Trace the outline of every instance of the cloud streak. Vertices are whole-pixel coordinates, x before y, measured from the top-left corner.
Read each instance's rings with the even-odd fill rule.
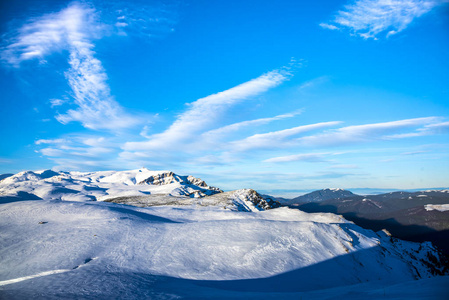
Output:
[[[376,140],[389,140],[393,139],[411,137],[411,133],[392,135],[392,133],[397,131],[415,129],[416,127],[425,128],[419,126],[430,126],[433,124],[437,124],[441,118],[437,117],[426,117],[424,118],[418,118],[371,124],[357,125],[344,127],[315,135],[303,137],[297,140],[301,145],[316,146],[320,146],[341,145],[350,143],[371,141]]]
[[[56,168],[64,170],[98,170],[98,168],[105,169],[111,168],[112,169],[117,168],[117,164],[122,165],[122,168],[132,168],[139,167],[129,162],[122,160],[118,157],[122,137],[111,136],[105,137],[94,135],[87,135],[72,134],[56,139],[43,139],[35,141],[36,146],[43,147],[37,151],[56,163]]]
[[[340,121],[332,121],[330,122],[324,122],[313,124],[299,126],[283,130],[260,134],[256,134],[241,140],[236,141],[232,142],[230,148],[234,151],[247,151],[253,149],[272,149],[298,145],[292,137],[296,135],[304,133],[329,127],[335,126],[341,123]]]
[[[270,163],[275,163],[292,162],[296,161],[315,162],[328,162],[328,161],[325,157],[332,154],[328,153],[307,153],[305,154],[300,154],[277,157],[276,157],[264,160],[263,162]]]
[[[447,0],[358,0],[353,4],[345,6],[343,10],[337,12],[333,20],[328,23],[321,23],[320,26],[325,29],[336,30],[346,28],[350,29],[353,33],[366,39],[371,38],[376,39],[382,33],[386,32],[386,37],[399,33],[408,27],[413,20],[427,13],[437,6],[447,2]]]
[[[396,139],[401,138],[406,138],[424,136],[431,135],[448,133],[449,131],[449,122],[439,122],[437,123],[428,124],[420,128],[419,127],[416,131],[408,133],[397,134],[388,136],[388,138]]]
[[[192,103],[188,104],[188,109],[178,117],[168,129],[161,133],[150,136],[148,140],[143,142],[130,142],[125,144],[124,149],[129,151],[156,150],[171,148],[177,145],[181,145],[194,139],[201,133],[214,127],[217,121],[223,117],[227,109],[236,104],[261,94],[289,79],[291,75],[289,71],[285,69],[280,69],[269,72],[249,81],[224,91],[199,99]],[[242,124],[238,125],[234,125],[234,127],[245,126]],[[232,127],[224,130],[233,130]]]
[[[207,132],[203,134],[203,138],[215,138],[234,132],[238,131],[246,127],[249,127],[263,125],[271,123],[271,122],[294,117],[302,113],[302,109],[294,112],[275,116],[267,118],[263,118],[235,123],[216,129]]]
[[[19,29],[17,34],[2,51],[1,56],[2,60],[15,67],[19,67],[22,62],[29,60],[38,59],[41,63],[45,63],[45,57],[53,53],[68,50],[70,68],[65,74],[73,93],[73,99],[78,109],[70,109],[64,114],[57,115],[57,120],[64,124],[74,121],[81,122],[84,127],[97,130],[102,129],[115,130],[134,126],[142,121],[137,117],[129,115],[113,98],[110,93],[110,89],[107,83],[107,75],[100,61],[95,56],[93,40],[101,37],[105,34],[106,26],[97,21],[97,14],[94,8],[74,2],[59,12],[45,15],[39,18],[33,19]],[[61,105],[62,101],[52,101],[52,106]]]

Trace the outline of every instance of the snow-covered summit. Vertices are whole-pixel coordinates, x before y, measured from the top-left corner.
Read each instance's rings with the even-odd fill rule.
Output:
[[[0,197],[4,201],[20,198],[20,200],[42,199],[55,200],[85,201],[90,200],[104,200],[112,197],[129,196],[141,196],[153,194],[171,194],[175,196],[192,197],[201,197],[223,192],[219,189],[209,186],[201,179],[190,176],[181,176],[169,171],[153,171],[144,168],[136,170],[121,171],[77,172],[68,172],[47,170],[39,171],[24,171],[8,177],[0,181]]]

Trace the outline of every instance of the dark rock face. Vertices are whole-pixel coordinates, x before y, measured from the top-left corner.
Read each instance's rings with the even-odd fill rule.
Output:
[[[248,200],[252,202],[255,206],[264,210],[266,210],[276,208],[281,206],[281,204],[270,197],[266,196],[262,196],[254,190],[250,189],[248,192]]]

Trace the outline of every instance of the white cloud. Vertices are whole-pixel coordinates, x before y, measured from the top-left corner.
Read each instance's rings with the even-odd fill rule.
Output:
[[[107,137],[103,136],[87,135],[71,134],[58,139],[39,140],[34,143],[42,147],[37,151],[51,160],[56,163],[56,168],[64,170],[82,170],[117,169],[117,166],[122,169],[139,167],[129,161],[119,158],[120,147],[125,137],[115,136]]]
[[[60,106],[67,102],[67,100],[59,99],[50,99],[51,106],[52,108],[58,106]]]
[[[382,140],[397,138],[410,137],[410,134],[394,135],[390,135],[394,132],[413,129],[420,126],[434,124],[442,118],[436,117],[427,117],[425,118],[419,118],[380,123],[349,126],[310,136],[300,138],[298,141],[304,145],[316,146],[321,145],[335,145],[384,139]]]
[[[120,27],[126,27],[129,25],[127,23],[123,22],[117,22],[115,25],[115,26]]]
[[[40,150],[41,153],[47,156],[61,157],[96,157],[105,153],[117,152],[119,148],[119,143],[110,139],[104,137],[76,135],[72,135],[65,138],[49,140],[39,140],[34,143],[37,145],[49,145],[49,146]]]
[[[205,131],[215,126],[217,121],[224,116],[227,109],[238,103],[263,93],[287,80],[290,76],[290,73],[284,69],[269,72],[259,77],[229,89],[225,91],[202,98],[188,105],[189,109],[180,115],[168,129],[161,133],[150,136],[148,141],[140,142],[130,142],[125,144],[124,149],[133,151],[150,150],[157,150],[181,146],[185,143],[191,141],[196,138]]]
[[[276,117],[263,118],[252,120],[244,121],[232,124],[216,129],[207,132],[203,134],[203,138],[214,138],[230,133],[240,130],[245,127],[263,125],[275,121],[294,117],[302,113],[302,110],[298,110],[293,112],[275,116]]]
[[[297,89],[301,91],[313,88],[323,84],[324,83],[325,83],[329,80],[329,76],[320,76],[322,77],[318,77],[311,80],[309,80],[301,84]]]
[[[45,144],[62,144],[67,142],[67,140],[63,139],[40,139],[35,142],[36,145]]]
[[[337,26],[325,23],[320,23],[319,26],[325,29],[334,30],[339,30],[339,28]]]
[[[92,129],[110,129],[112,130],[131,127],[142,122],[140,118],[126,113],[123,109],[113,98],[110,94],[110,90],[107,84],[107,75],[100,61],[94,58],[93,45],[83,41],[71,40],[69,65],[70,63],[71,69],[64,74],[68,80],[74,94],[75,103],[79,106],[77,110],[69,110],[66,114],[58,115],[57,120],[64,124],[74,121],[79,121],[86,127]]]
[[[69,50],[69,62],[70,68],[65,75],[73,92],[74,102],[78,107],[57,116],[57,120],[65,124],[72,121],[80,121],[84,127],[92,129],[107,129],[114,130],[131,127],[143,121],[138,117],[129,115],[112,97],[107,82],[107,76],[101,62],[95,56],[93,40],[100,37],[104,34],[105,26],[97,21],[97,15],[95,9],[75,2],[59,12],[45,15],[39,18],[33,19],[19,29],[15,38],[9,41],[9,45],[1,52],[1,59],[18,68],[20,63],[27,60],[38,59],[43,63],[46,55],[64,50]],[[62,101],[54,98],[51,102],[51,107],[61,105]]]
[[[427,13],[435,7],[443,3],[447,2],[447,0],[358,0],[351,4],[345,6],[343,10],[339,11],[331,22],[319,24],[323,28],[334,30],[344,28],[348,28],[356,34],[364,38],[375,38],[381,33],[386,32],[386,37],[400,32],[406,28],[413,20]]]
[[[305,154],[300,154],[277,157],[276,157],[264,160],[263,162],[270,163],[291,162],[295,161],[316,162],[328,162],[327,158],[325,157],[331,154],[329,153],[307,153]]]
[[[414,151],[410,152],[406,152],[399,154],[401,155],[408,156],[412,155],[416,155],[430,152],[428,151]]]
[[[353,164],[337,164],[332,166],[328,167],[331,169],[358,169],[359,167],[357,165]]]
[[[149,135],[150,127],[147,125],[145,125],[142,129],[140,133],[140,137],[141,136],[148,139],[150,138],[150,133]]]
[[[230,143],[230,148],[234,151],[247,151],[251,149],[267,149],[280,148],[290,146],[294,146],[298,144],[292,137],[299,134],[307,132],[337,125],[341,123],[340,121],[333,121],[329,122],[325,122],[313,124],[298,126],[296,127],[278,131],[260,134],[256,134],[241,140],[235,141]]]
[[[449,121],[445,122],[443,122],[431,124],[426,125],[423,130],[427,132],[425,133],[432,134],[437,134],[448,133],[449,131]]]
[[[406,138],[423,136],[439,134],[445,133],[449,132],[449,122],[437,122],[439,123],[435,123],[427,124],[421,128],[418,128],[416,131],[407,133],[396,134],[387,136],[387,138],[395,139]]]
[[[44,155],[50,157],[59,157],[64,156],[65,152],[59,149],[48,147],[47,148],[41,149],[40,152]]]

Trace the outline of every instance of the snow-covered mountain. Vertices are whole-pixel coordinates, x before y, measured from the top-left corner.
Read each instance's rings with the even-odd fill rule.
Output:
[[[209,186],[202,180],[191,176],[181,176],[169,171],[153,171],[143,168],[138,170],[124,171],[76,172],[56,172],[51,170],[37,171],[25,171],[8,177],[0,181],[0,197],[15,199],[27,199],[34,198],[58,200],[82,201],[95,200],[102,201],[112,197],[152,195],[157,194],[192,197],[201,197],[223,192],[219,189]]]
[[[208,186],[203,180],[190,176],[181,176],[169,171],[153,171],[143,168],[138,170],[124,171],[78,172],[56,172],[51,170],[39,171],[25,171],[8,177],[0,181],[0,203],[22,200],[39,200],[43,199],[52,200],[81,201],[104,201],[143,207],[163,205],[183,205],[222,206],[230,210],[249,211],[256,211],[279,207],[279,203],[267,196],[261,196],[255,190],[245,189],[224,193],[218,188]]]
[[[398,240],[381,231],[365,230],[337,215],[329,213],[307,213],[286,207],[271,209],[279,204],[250,189],[224,192],[206,185],[203,181],[167,172],[141,171],[80,173],[76,172],[23,172],[9,177],[0,182],[0,190],[4,198],[0,205],[0,298],[13,299],[58,299],[62,298],[101,299],[121,298],[126,299],[189,299],[252,298],[295,299],[314,290],[336,288],[333,293],[345,293],[356,284],[373,289],[448,273],[438,251],[429,243],[415,243]],[[325,291],[314,299],[330,298]],[[40,199],[27,201],[26,195]]]

